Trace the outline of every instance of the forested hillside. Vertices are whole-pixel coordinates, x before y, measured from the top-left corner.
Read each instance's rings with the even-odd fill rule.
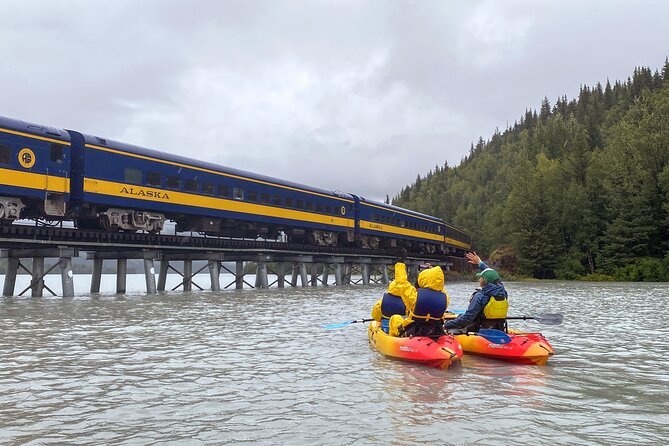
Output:
[[[577,99],[561,97],[552,105],[546,97],[538,110],[528,110],[514,125],[502,132],[495,132],[489,140],[479,139],[458,167],[439,166],[403,189],[393,200],[394,204],[437,216],[470,232],[474,247],[480,254],[504,261],[505,266],[517,273],[542,278],[612,277],[624,280],[669,280],[669,61],[665,61],[662,70],[653,72],[650,68],[637,68],[628,80],[582,87]]]

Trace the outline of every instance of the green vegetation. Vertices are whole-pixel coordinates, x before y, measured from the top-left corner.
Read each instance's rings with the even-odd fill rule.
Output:
[[[502,267],[513,273],[537,278],[668,281],[669,274],[669,59],[660,71],[652,72],[650,68],[637,68],[627,81],[581,87],[578,99],[559,98],[553,107],[545,97],[539,111],[527,110],[520,120],[503,132],[496,131],[487,142],[481,138],[457,167],[439,166],[403,189],[393,200],[393,204],[438,216],[470,232],[475,250],[508,263]]]

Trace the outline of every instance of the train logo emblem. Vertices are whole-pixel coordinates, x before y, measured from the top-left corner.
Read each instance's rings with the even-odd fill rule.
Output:
[[[24,148],[20,150],[18,156],[18,160],[21,166],[27,169],[32,168],[35,163],[35,156],[32,150]]]

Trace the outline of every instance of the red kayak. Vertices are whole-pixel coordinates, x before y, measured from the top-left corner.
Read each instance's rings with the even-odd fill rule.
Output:
[[[511,332],[507,334],[511,338],[511,342],[504,344],[495,343],[475,334],[465,334],[456,336],[462,347],[465,353],[477,355],[518,364],[539,365],[545,365],[550,357],[554,355],[554,349],[541,333],[515,333]]]
[[[398,337],[390,336],[381,329],[380,323],[376,321],[372,321],[368,328],[368,335],[370,343],[381,353],[389,357],[403,360],[443,369],[447,368],[455,361],[460,359],[463,354],[463,349],[453,335],[444,335],[435,340],[428,337],[419,336],[409,337]]]

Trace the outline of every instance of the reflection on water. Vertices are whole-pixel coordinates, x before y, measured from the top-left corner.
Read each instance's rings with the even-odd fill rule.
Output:
[[[512,311],[516,315],[563,311],[566,320],[562,326],[542,326],[533,321],[513,323],[514,327],[543,332],[558,352],[545,367],[512,365],[482,358],[464,356],[462,363],[447,370],[432,369],[385,358],[368,345],[364,323],[333,330],[320,329],[319,324],[366,318],[382,287],[311,288],[180,293],[144,296],[142,275],[129,277],[128,288],[136,292],[127,296],[78,294],[76,298],[10,298],[0,302],[0,444],[244,444],[628,444],[666,444],[669,433],[668,335],[665,310],[669,288],[666,284],[508,283]],[[465,308],[472,283],[448,284],[455,308]],[[76,284],[79,294],[87,286]]]

